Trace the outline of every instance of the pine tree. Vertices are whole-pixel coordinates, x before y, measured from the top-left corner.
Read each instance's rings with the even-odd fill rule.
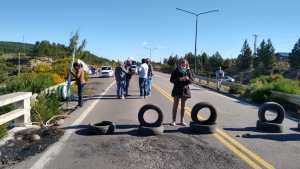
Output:
[[[260,45],[260,46],[257,51],[258,58],[257,59],[259,65],[260,63],[263,67],[263,73],[272,72],[275,65],[276,59],[275,54],[275,50],[270,39],[268,39],[267,43],[263,40]]]
[[[247,40],[245,40],[243,46],[241,50],[241,55],[240,53],[237,59],[237,65],[240,70],[246,70],[250,68],[251,68],[252,64],[253,64],[253,60],[251,48],[250,48],[248,43]]]
[[[299,69],[300,67],[300,37],[298,41],[296,44],[295,44],[293,49],[292,50],[292,51],[289,56],[289,62],[292,68],[294,68]]]
[[[209,62],[213,70],[213,71],[218,69],[219,67],[223,65],[223,59],[219,52],[217,52],[209,58]]]

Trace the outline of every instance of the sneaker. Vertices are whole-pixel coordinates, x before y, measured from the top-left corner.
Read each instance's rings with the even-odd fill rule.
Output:
[[[177,123],[173,122],[169,124],[172,126],[176,126],[176,124]]]
[[[125,99],[125,97],[123,96],[120,98]]]
[[[182,126],[186,126],[188,125],[184,122],[181,122],[180,125]]]

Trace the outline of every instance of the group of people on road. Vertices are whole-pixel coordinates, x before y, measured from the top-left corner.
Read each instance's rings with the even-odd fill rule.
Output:
[[[115,76],[117,87],[117,94],[118,98],[126,99],[125,98],[129,95],[128,91],[130,83],[132,76],[136,72],[132,66],[132,60],[128,59],[128,60],[123,63],[124,62],[118,62],[117,66],[115,69]],[[139,67],[137,72],[139,77],[139,82],[140,96],[145,98],[149,96],[151,96],[152,85],[153,67],[152,67],[150,59],[146,58],[141,60],[141,64]]]
[[[178,64],[171,74],[170,81],[173,85],[172,93],[171,94],[174,100],[172,110],[172,120],[171,125],[174,126],[176,125],[176,119],[179,102],[181,102],[180,125],[186,126],[186,123],[184,122],[185,106],[187,99],[191,98],[191,92],[189,86],[194,79],[193,74],[186,59],[180,59]],[[118,63],[115,69],[115,76],[117,88],[117,94],[118,98],[124,99],[129,95],[128,91],[132,75],[136,73],[132,66],[132,60],[126,60],[128,61]],[[153,68],[150,59],[146,58],[141,60],[141,64],[138,69],[139,82],[140,96],[144,98],[151,95],[152,86]],[[75,62],[73,65],[75,72],[70,72],[75,76],[78,89],[78,106],[82,106],[82,91],[85,84],[84,71],[79,63]],[[224,71],[220,68],[216,72],[216,77],[218,81],[218,89],[221,84],[224,77]]]

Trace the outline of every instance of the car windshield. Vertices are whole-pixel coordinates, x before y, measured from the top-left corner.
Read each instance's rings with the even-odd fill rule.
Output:
[[[112,70],[112,68],[110,67],[102,67],[101,70]]]

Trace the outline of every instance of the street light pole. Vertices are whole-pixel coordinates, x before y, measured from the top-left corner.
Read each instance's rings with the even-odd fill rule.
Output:
[[[196,18],[196,24],[195,39],[195,53],[194,51],[195,60],[194,71],[196,74],[196,66],[197,50],[197,37],[198,21],[198,16],[204,14],[215,12],[216,12],[220,11],[218,9],[214,10],[212,10],[205,12],[197,13],[199,14],[190,11],[178,8],[175,9],[189,14],[190,14],[194,15]],[[202,68],[202,65],[201,66]]]
[[[156,50],[158,48],[145,47],[145,49],[149,50],[149,57],[152,61],[151,55],[152,57],[152,50]]]
[[[197,34],[198,20],[198,14],[196,17],[196,25],[195,40],[195,52],[194,53],[195,57],[195,61],[194,65],[195,63],[194,67],[194,71],[196,74],[196,68],[197,60],[196,62],[197,58]],[[202,64],[201,67],[202,69]]]

